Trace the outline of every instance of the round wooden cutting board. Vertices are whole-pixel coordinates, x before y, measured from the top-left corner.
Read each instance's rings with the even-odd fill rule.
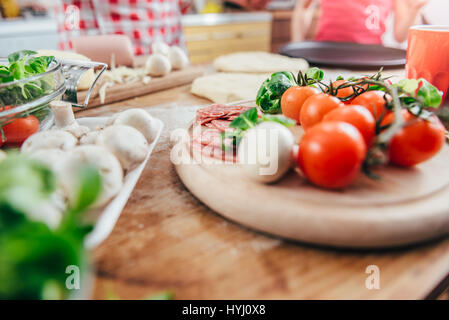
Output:
[[[292,169],[279,181],[270,185],[261,184],[250,180],[243,176],[238,165],[205,158],[200,159],[189,150],[189,144],[186,138],[178,152],[182,149],[182,159],[175,162],[176,170],[180,178],[191,193],[216,212],[247,227],[285,238],[311,243],[338,247],[371,248],[401,246],[435,238],[449,232],[449,148],[446,144],[443,149],[436,157],[414,168],[384,167],[374,172],[380,176],[380,180],[374,181],[362,175],[353,185],[343,191],[330,191],[313,186]]]

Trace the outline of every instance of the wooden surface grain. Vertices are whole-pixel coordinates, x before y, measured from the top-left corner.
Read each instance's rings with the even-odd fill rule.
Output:
[[[449,264],[449,237],[418,246],[386,251],[345,251],[280,240],[248,229],[222,218],[206,207],[188,192],[179,179],[170,160],[169,125],[163,135],[110,236],[92,253],[96,269],[96,283],[93,298],[104,299],[109,291],[124,299],[139,299],[162,291],[171,290],[177,299],[409,299],[436,298],[448,286]],[[208,101],[192,96],[189,92],[189,85],[77,113],[77,117],[106,115],[132,107],[147,107],[150,112],[157,109],[160,117],[167,122],[177,116],[182,117],[182,109],[172,106],[186,106],[186,116],[188,106],[206,104]],[[380,273],[380,289],[367,290],[365,283],[368,276],[366,269],[371,265],[378,266]],[[157,105],[166,105],[168,112],[162,113]]]

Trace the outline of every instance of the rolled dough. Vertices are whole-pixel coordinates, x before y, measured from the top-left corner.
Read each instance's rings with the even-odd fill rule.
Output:
[[[253,52],[239,52],[221,56],[215,59],[213,63],[214,68],[218,71],[227,72],[250,73],[273,73],[279,71],[290,71],[294,73],[298,73],[298,71],[305,71],[309,65],[305,59],[291,58],[277,54],[255,51]]]
[[[216,103],[226,103],[235,101],[255,99],[260,86],[266,78],[268,78],[269,74],[255,74],[233,73],[217,73],[200,77],[194,80],[191,87],[191,93],[209,99]]]

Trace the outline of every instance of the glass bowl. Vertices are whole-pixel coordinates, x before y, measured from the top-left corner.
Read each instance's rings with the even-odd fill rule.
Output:
[[[18,118],[22,118],[31,115],[36,116],[40,123],[40,130],[47,129],[53,123],[53,115],[49,107],[49,102],[58,98],[65,92],[65,78],[62,69],[61,63],[57,61],[52,61],[46,72],[23,79],[5,83],[0,83],[0,128],[12,122]],[[8,65],[8,59],[0,59],[0,65]]]

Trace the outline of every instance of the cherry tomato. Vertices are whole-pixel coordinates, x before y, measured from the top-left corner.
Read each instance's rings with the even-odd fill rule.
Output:
[[[331,122],[323,122],[318,124],[305,133],[300,143],[297,161],[307,179],[316,185],[326,188],[342,188],[347,186],[353,182],[358,176],[360,172],[361,166],[366,154],[366,146],[362,136],[358,130],[351,124],[339,121],[333,121]]]
[[[376,119],[379,119],[382,115],[384,116],[391,112],[387,110],[385,106],[386,105],[384,97],[385,93],[381,91],[367,91],[353,99],[351,104],[356,105],[360,105],[366,108],[373,114]]]
[[[353,88],[351,87],[345,87],[347,88],[342,88],[338,90],[336,96],[339,98],[345,98],[353,94],[354,92]],[[337,87],[346,83],[348,81],[344,80],[337,80],[332,83],[333,88],[337,88]]]
[[[445,140],[445,129],[443,125],[436,116],[431,117],[428,121],[416,117],[406,110],[402,109],[401,114],[406,122],[405,126],[396,133],[392,139],[389,146],[389,158],[391,163],[400,166],[413,166],[423,162],[433,157],[440,151],[444,144]],[[391,124],[394,119],[394,114],[390,113],[385,118],[381,125]]]
[[[334,109],[339,108],[345,105],[337,98],[333,96],[324,93],[320,93],[312,96],[307,99],[304,103],[301,109],[300,114],[300,123],[304,130],[308,130],[316,124],[320,122],[324,116],[326,114]]]
[[[370,147],[374,138],[375,134],[376,121],[373,116],[365,107],[354,105],[350,105],[346,107],[334,109],[323,117],[323,121],[341,121],[346,122],[352,125],[357,128],[362,135],[367,146]]]
[[[40,126],[39,121],[35,116],[31,115],[24,118],[19,118],[8,124],[3,127],[3,130],[6,138],[6,142],[16,144],[21,144],[30,136],[38,131]]]
[[[307,98],[320,92],[318,89],[312,87],[306,86],[293,86],[286,90],[283,94],[281,100],[281,108],[283,115],[294,120],[299,123],[299,119],[300,111],[304,103]]]

